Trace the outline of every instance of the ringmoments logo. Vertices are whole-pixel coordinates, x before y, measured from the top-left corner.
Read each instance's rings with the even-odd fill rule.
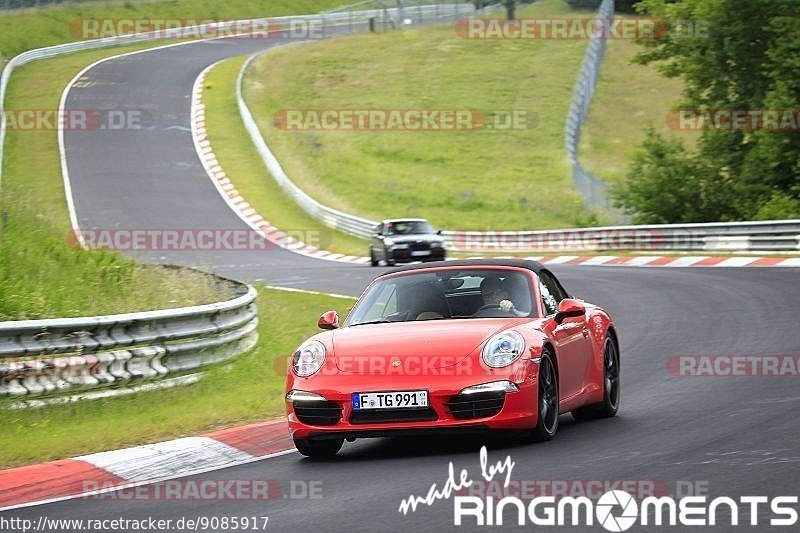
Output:
[[[613,489],[606,491],[595,500],[585,496],[563,496],[543,495],[524,500],[517,496],[464,495],[474,484],[503,482],[505,489],[510,486],[515,462],[509,457],[490,465],[486,448],[480,450],[480,478],[473,478],[465,467],[456,473],[452,462],[449,463],[447,480],[441,485],[433,483],[425,496],[409,496],[401,502],[398,511],[404,515],[418,510],[421,505],[432,506],[438,501],[453,498],[453,525],[470,527],[507,525],[530,526],[602,526],[606,531],[617,532],[627,531],[636,525],[649,526],[714,526],[718,525],[781,526],[795,526],[798,521],[798,496],[742,496],[737,499],[723,496],[713,498],[698,494],[679,497],[652,495],[638,499],[625,490]]]

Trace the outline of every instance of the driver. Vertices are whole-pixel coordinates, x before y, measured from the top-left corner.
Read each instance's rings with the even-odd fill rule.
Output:
[[[511,300],[507,291],[500,282],[499,278],[493,277],[487,277],[480,284],[481,295],[483,299],[484,305],[477,311],[479,312],[487,306],[498,306],[501,311],[512,314],[516,316],[527,316],[527,314],[516,309],[514,304]]]

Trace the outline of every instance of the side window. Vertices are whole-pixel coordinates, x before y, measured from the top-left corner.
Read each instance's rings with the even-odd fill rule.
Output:
[[[387,283],[376,296],[360,321],[369,321],[380,320],[397,312],[397,299],[396,288],[393,283]]]
[[[375,233],[378,235],[382,235],[383,233],[383,223],[381,223],[377,225],[375,229]]]
[[[542,297],[543,306],[547,315],[556,314],[558,305],[567,295],[563,289],[554,277],[546,271],[539,272],[540,285],[540,289]]]

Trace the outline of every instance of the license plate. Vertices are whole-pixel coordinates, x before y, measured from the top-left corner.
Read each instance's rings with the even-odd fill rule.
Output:
[[[431,254],[431,252],[427,250],[423,250],[419,251],[411,251],[410,255],[413,256],[427,256]]]
[[[424,408],[428,407],[428,391],[396,391],[389,392],[353,393],[352,397],[354,410],[378,409],[419,408]]]

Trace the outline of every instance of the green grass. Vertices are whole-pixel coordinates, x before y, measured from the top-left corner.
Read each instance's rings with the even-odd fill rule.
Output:
[[[0,35],[4,36],[0,44],[0,60],[11,57],[26,50],[78,40],[82,36],[73,34],[69,24],[78,19],[87,18],[139,19],[143,18],[162,19],[239,19],[313,13],[341,5],[342,0],[172,0],[133,1],[113,0],[76,3],[66,2],[58,6],[36,9],[14,10],[0,13]]]
[[[269,144],[291,178],[318,200],[339,209],[374,219],[399,216],[424,216],[438,226],[455,229],[551,228],[584,224],[589,219],[574,188],[563,146],[563,127],[572,90],[587,42],[575,40],[520,41],[504,40],[490,41],[464,40],[457,36],[452,25],[430,28],[411,28],[396,32],[348,36],[300,46],[275,49],[258,60],[245,80],[245,95]],[[528,110],[539,116],[534,128],[511,131],[414,132],[284,131],[274,127],[272,118],[279,109],[439,109]],[[520,10],[519,17],[585,15],[568,10],[563,0],[546,0]]]
[[[203,99],[206,106],[206,128],[216,156],[226,173],[246,200],[272,224],[292,235],[306,235],[303,241],[323,249],[346,254],[366,255],[366,241],[344,233],[333,230],[307,215],[278,185],[262,163],[259,155],[241,120],[236,99],[236,78],[246,57],[238,57],[224,61],[211,70],[205,81]]]
[[[336,309],[343,315],[354,302],[349,299],[260,288],[258,301],[260,341],[255,349],[228,364],[213,368],[207,376],[194,385],[152,392],[145,392],[125,397],[88,401],[66,405],[24,410],[2,410],[3,430],[0,434],[0,468],[5,468],[202,433],[218,428],[268,419],[282,414],[286,363],[285,358],[307,337],[316,332],[316,320],[325,310]]]
[[[588,170],[613,185],[622,183],[626,180],[632,156],[644,139],[647,127],[650,123],[661,133],[669,136],[676,135],[685,140],[688,147],[692,147],[697,137],[697,132],[676,131],[669,128],[666,121],[667,114],[680,99],[683,86],[681,80],[662,77],[652,66],[634,64],[630,61],[643,47],[630,40],[609,40],[596,91],[587,120],[583,128],[579,153],[582,165]]]
[[[209,277],[200,273],[180,272],[158,267],[143,267],[117,253],[105,251],[81,252],[69,246],[70,227],[61,174],[56,130],[13,130],[7,131],[2,188],[0,192],[0,320],[28,319],[118,313],[197,304],[221,299]],[[99,58],[157,44],[157,43],[80,53],[33,63],[20,67],[11,78],[6,103],[6,109],[57,109],[63,88],[80,69]]]

